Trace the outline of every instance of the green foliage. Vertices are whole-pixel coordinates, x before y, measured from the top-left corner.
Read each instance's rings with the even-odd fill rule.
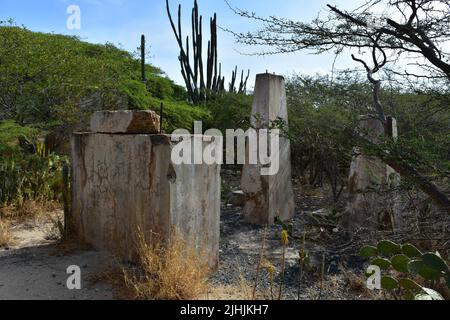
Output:
[[[441,273],[446,274],[450,274],[450,270],[448,264],[443,260],[441,256],[435,253],[427,253],[422,256],[422,260],[426,266]]]
[[[371,263],[373,265],[380,267],[380,269],[386,270],[390,268],[391,266],[391,261],[385,258],[376,258],[372,260]]]
[[[232,129],[239,129],[237,128],[245,129],[249,128],[250,124],[251,106],[253,97],[248,95],[231,93],[225,93],[218,98],[209,100],[206,104],[205,108],[211,112],[211,121],[208,126],[221,130]]]
[[[387,153],[391,159],[398,163],[412,167],[440,188],[445,194],[450,195],[449,183],[450,175],[450,110],[448,106],[450,102],[450,91],[444,87],[439,90],[433,90],[429,89],[425,91],[414,89],[407,89],[403,86],[393,85],[390,90],[383,89],[382,99],[385,103],[387,113],[394,116],[398,121],[398,129],[399,135],[397,139],[386,138],[381,141],[377,147],[369,147],[361,146],[366,154],[376,155],[381,151]],[[401,185],[402,189],[416,191],[417,184],[409,176],[403,175]]]
[[[360,256],[367,259],[373,257],[377,254],[377,248],[374,246],[366,246],[362,248],[361,248],[360,252]]]
[[[393,256],[391,260],[392,266],[396,271],[405,273],[408,272],[408,265],[411,260],[405,255],[404,254],[401,254]]]
[[[429,285],[433,286],[442,280],[446,282],[450,289],[450,269],[447,262],[441,257],[439,253],[427,253],[423,254],[414,245],[410,244],[400,245],[388,240],[383,240],[378,243],[376,247],[371,245],[361,248],[360,255],[365,258],[370,258],[375,257],[369,264],[378,266],[384,270],[389,270],[390,274],[386,275],[381,278],[381,285],[383,289],[391,293],[394,297],[403,296],[404,299],[429,300],[443,300],[442,296],[437,292],[432,289],[428,288]],[[420,285],[418,281],[423,281],[427,283],[427,287]],[[395,275],[393,271],[397,272]]]
[[[389,113],[398,118],[399,132],[399,141],[397,141],[397,147],[391,146],[389,152],[394,152],[400,157],[417,168],[421,172],[428,174],[433,178],[437,178],[450,170],[450,159],[449,155],[450,141],[450,112],[448,106],[450,103],[450,96],[448,91],[427,90],[427,91],[416,90],[412,92],[404,90],[401,86],[400,88],[393,88],[391,92],[386,92],[385,100],[390,101]]]
[[[22,126],[11,120],[5,121],[0,121],[0,157],[5,157],[9,155],[14,155],[18,157],[21,151],[18,142],[19,137],[24,137],[30,141],[34,140],[38,137],[39,133],[39,129],[29,126]]]
[[[59,200],[62,180],[62,169],[63,165],[68,163],[68,158],[52,154],[46,154],[43,146],[39,146],[37,154],[15,159],[11,157],[0,158],[0,207],[5,205],[16,204],[20,205],[26,200]]]
[[[410,258],[418,258],[422,256],[423,254],[422,252],[413,245],[409,244],[406,244],[402,246],[402,252]]]
[[[360,80],[347,77],[336,78],[332,83],[328,77],[315,76],[315,77],[295,75],[288,78],[286,84],[287,100],[289,111],[289,135],[291,139],[291,143],[294,173],[305,180],[306,184],[321,186],[324,182],[328,182],[332,188],[334,201],[338,200],[341,194],[347,178],[350,165],[353,147],[346,134],[346,128],[353,128],[362,108],[368,105],[364,95],[365,91],[365,86],[358,84]]]
[[[399,284],[398,280],[390,276],[383,276],[381,279],[381,285],[383,289],[390,291],[394,290],[399,288]]]
[[[211,122],[210,112],[201,107],[196,106],[192,106],[186,103],[181,103],[174,101],[163,101],[158,99],[152,98],[150,101],[149,109],[151,109],[159,113],[161,102],[164,102],[163,118],[163,129],[167,132],[171,133],[173,130],[181,128],[184,129],[192,130],[194,122],[201,120],[207,123]]]
[[[422,261],[424,260],[412,260],[408,265],[408,272],[415,276],[418,275],[422,277],[427,280],[439,280],[441,274],[439,271],[429,267]]]
[[[153,97],[163,100],[168,99],[172,99],[180,101],[187,101],[186,91],[183,88],[176,85],[169,79],[156,74],[150,74],[147,78],[146,86],[148,91],[150,92]]]
[[[143,86],[141,81],[135,80],[128,80],[124,85],[122,89],[126,94],[128,98],[128,108],[132,110],[147,110],[150,104],[151,98],[145,86]]]
[[[393,242],[388,240],[383,240],[378,243],[377,248],[378,252],[388,257],[393,255],[394,254],[401,253],[401,247]]]
[[[288,78],[286,84],[289,111],[290,129],[294,173],[306,183],[317,186],[327,182],[332,186],[335,200],[339,198],[341,187],[345,185],[351,160],[352,152],[355,142],[349,139],[349,135],[357,125],[359,116],[372,114],[372,90],[365,79],[352,72],[341,72],[333,77],[293,75]],[[380,143],[379,149],[390,154],[399,163],[405,163],[412,166],[439,186],[449,195],[450,177],[450,111],[448,107],[450,100],[448,88],[432,91],[421,91],[393,82],[381,89],[381,97],[386,113],[397,118],[399,136],[397,140],[389,139]],[[402,177],[401,188],[416,192],[415,183],[406,177]],[[364,148],[366,155],[372,151]]]
[[[76,125],[87,126],[87,120],[91,113],[98,110],[130,109],[153,110],[159,113],[161,103],[165,104],[163,129],[169,133],[178,128],[191,129],[195,120],[202,120],[207,123],[212,123],[211,113],[203,107],[196,107],[188,104],[186,91],[169,79],[158,69],[150,65],[144,65],[147,79],[144,84],[141,80],[142,73],[140,59],[135,59],[133,55],[110,44],[101,45],[86,43],[75,37],[32,32],[22,27],[0,24],[0,156],[1,173],[0,206],[8,203],[21,202],[25,199],[42,197],[51,198],[56,196],[52,190],[53,186],[60,177],[61,164],[67,160],[54,155],[39,156],[35,155],[27,156],[22,153],[19,143],[20,136],[35,145],[49,132],[56,129],[68,132]]]
[[[12,120],[23,126],[32,124],[47,128],[56,125],[70,126],[88,118],[93,111],[104,109],[154,109],[159,112],[160,101],[166,105],[167,119],[171,121],[167,127],[192,127],[192,123],[186,123],[191,120],[209,119],[208,112],[196,108],[192,111],[188,110],[190,106],[186,102],[186,94],[185,90],[163,75],[159,69],[149,65],[145,66],[147,78],[146,84],[141,81],[141,67],[140,60],[134,58],[132,54],[117,48],[110,44],[100,45],[83,42],[77,38],[67,36],[32,32],[24,28],[4,25],[0,27],[0,102],[0,120]]]
[[[0,119],[15,119],[19,124],[43,123],[48,121],[59,120],[66,122],[76,121],[79,117],[77,105],[82,99],[90,96],[94,93],[99,93],[103,104],[117,105],[117,100],[120,94],[118,88],[125,77],[129,76],[131,56],[109,45],[100,46],[82,42],[73,37],[36,33],[31,32],[23,28],[7,26],[2,26],[0,30],[0,55],[2,59],[0,66],[0,96],[3,100]],[[127,63],[123,64],[124,59]]]
[[[407,278],[404,278],[399,280],[399,284],[403,289],[413,293],[416,292],[416,293],[422,291],[422,287],[416,282],[412,280]]]

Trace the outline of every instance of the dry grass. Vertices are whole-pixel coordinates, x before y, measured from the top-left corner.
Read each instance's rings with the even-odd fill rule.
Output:
[[[61,233],[63,225],[63,216],[61,204],[59,202],[51,201],[25,200],[22,204],[9,205],[0,208],[0,218],[7,220],[15,225],[19,225],[25,222],[34,224],[38,228],[44,228],[47,235],[47,240],[59,240],[62,234]]]
[[[372,291],[368,289],[367,284],[366,278],[357,275],[351,271],[344,271],[344,279],[346,287],[349,293],[355,296],[355,298],[362,299],[378,300],[382,298],[381,293],[376,291]]]
[[[237,300],[241,301],[272,300],[270,296],[270,292],[263,292],[259,290],[254,291],[254,284],[246,279],[242,273],[240,277],[239,283],[232,285],[222,285],[211,287],[207,294],[204,298],[207,300]]]
[[[318,198],[323,198],[325,195],[322,189],[320,188],[318,188],[308,185],[304,186],[303,187],[302,193],[304,196]]]
[[[0,220],[0,248],[8,246],[12,241],[12,237],[11,233],[9,229],[9,223],[5,221]]]
[[[450,300],[450,290],[447,285],[444,281],[440,281],[442,282],[437,283],[433,288],[441,294],[445,300]]]
[[[147,244],[142,235],[139,239],[138,251],[140,270],[132,272],[124,270],[124,277],[127,287],[131,289],[136,299],[172,300],[187,300],[196,299],[207,291],[207,280],[209,272],[208,265],[205,263],[196,249],[189,246],[179,236],[174,236],[168,245],[162,245],[160,241],[152,245]]]
[[[346,278],[347,285],[350,291],[356,294],[363,294],[367,293],[368,288],[367,287],[367,283],[363,278],[358,276],[352,272],[347,272],[345,275],[345,280]]]
[[[130,300],[134,298],[134,292],[128,287],[124,281],[124,268],[120,267],[120,263],[117,262],[99,272],[88,274],[85,279],[92,285],[101,283],[111,285],[114,299],[119,300]]]
[[[27,200],[20,204],[18,204],[5,206],[0,208],[0,216],[9,219],[20,220],[45,216],[49,213],[57,210],[61,210],[61,205],[59,202],[51,201]]]

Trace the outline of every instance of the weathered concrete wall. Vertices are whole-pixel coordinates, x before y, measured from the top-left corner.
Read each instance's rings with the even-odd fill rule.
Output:
[[[269,176],[265,176],[261,175],[261,165],[244,165],[241,183],[241,187],[246,196],[246,203],[243,212],[247,221],[251,223],[263,225],[269,225],[273,224],[276,217],[282,220],[289,220],[294,216],[295,210],[294,194],[293,193],[291,175],[291,152],[289,139],[281,135],[279,146],[279,170],[277,174]],[[273,75],[267,73],[257,75],[255,84],[254,99],[252,107],[252,126],[259,129],[267,128],[271,122],[282,119],[287,129],[288,123],[288,115],[284,77]]]
[[[348,188],[349,194],[349,200],[343,220],[343,226],[350,229],[362,227],[372,229],[392,229],[401,224],[401,219],[398,213],[398,203],[396,195],[388,192],[389,188],[394,187],[399,184],[399,177],[393,169],[377,158],[365,155],[356,147],[350,169]],[[360,134],[373,143],[379,143],[386,134],[394,138],[397,138],[397,127],[396,120],[392,118],[388,118],[386,128],[380,120],[372,117],[365,116],[360,119],[359,128]]]
[[[75,133],[72,137],[72,214],[76,233],[80,239],[98,248],[103,248],[112,251],[122,258],[131,260],[135,259],[135,249],[138,239],[138,228],[142,231],[148,241],[155,239],[157,234],[162,240],[169,240],[175,229],[190,245],[194,245],[206,256],[212,269],[217,268],[218,262],[220,204],[220,165],[172,165],[171,160],[172,143],[169,135]]]

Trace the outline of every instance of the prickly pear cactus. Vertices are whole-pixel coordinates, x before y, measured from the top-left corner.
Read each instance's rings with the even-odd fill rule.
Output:
[[[390,274],[382,276],[380,280],[381,288],[392,294],[396,299],[400,296],[405,299],[426,300],[443,300],[442,296],[434,290],[421,286],[418,282],[424,282],[434,284],[444,280],[450,289],[450,268],[447,262],[438,252],[434,253],[433,252],[423,253],[412,244],[399,245],[389,240],[384,240],[379,242],[376,246],[370,245],[362,247],[360,251],[360,256],[370,261],[370,264],[378,267],[385,272]]]

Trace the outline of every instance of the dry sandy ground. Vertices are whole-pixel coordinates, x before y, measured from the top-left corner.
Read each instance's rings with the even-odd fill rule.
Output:
[[[39,218],[13,224],[12,231],[15,243],[6,250],[0,248],[0,300],[8,299],[57,300],[107,300],[121,297],[120,288],[114,287],[109,280],[111,270],[117,270],[118,263],[105,253],[87,249],[73,249],[58,244],[55,235],[55,225],[51,219]],[[245,300],[251,298],[256,269],[260,256],[260,250],[265,232],[264,228],[244,223],[240,208],[230,208],[226,206],[222,208],[220,251],[220,267],[217,273],[210,279],[211,291],[200,299],[212,300],[231,299]],[[312,253],[311,264],[316,269],[320,269],[322,254],[326,252],[328,273],[325,278],[324,288],[321,299],[362,299],[367,298],[364,291],[356,293],[347,286],[347,282],[339,267],[342,257],[332,255],[333,251],[328,250],[319,244],[307,243],[307,250]],[[286,250],[286,272],[283,299],[297,299],[298,285],[298,241],[291,241]],[[265,258],[271,261],[279,272],[282,252],[279,226],[273,226],[267,230]],[[313,271],[305,275],[300,288],[300,299],[319,299],[319,272]],[[75,264],[81,268],[82,290],[69,290],[66,284],[68,277],[67,268]],[[262,272],[258,287],[262,297],[269,298],[267,272]],[[302,230],[304,223],[303,214],[298,213],[293,221],[296,230]],[[280,279],[275,278],[275,283]],[[279,289],[275,286],[275,292]],[[363,268],[357,266],[358,270]]]
[[[68,300],[72,299],[83,300],[88,300],[92,299],[101,300],[113,298],[111,285],[103,283],[95,283],[88,278],[105,270],[111,262],[110,258],[105,254],[97,251],[79,251],[65,252],[58,246],[54,240],[48,240],[48,232],[52,227],[49,222],[35,221],[28,222],[19,224],[12,228],[12,232],[14,239],[14,244],[8,250],[0,249],[0,300]],[[70,275],[66,274],[67,268],[72,265],[76,265],[81,268],[82,290],[69,290],[66,285],[67,280]]]

